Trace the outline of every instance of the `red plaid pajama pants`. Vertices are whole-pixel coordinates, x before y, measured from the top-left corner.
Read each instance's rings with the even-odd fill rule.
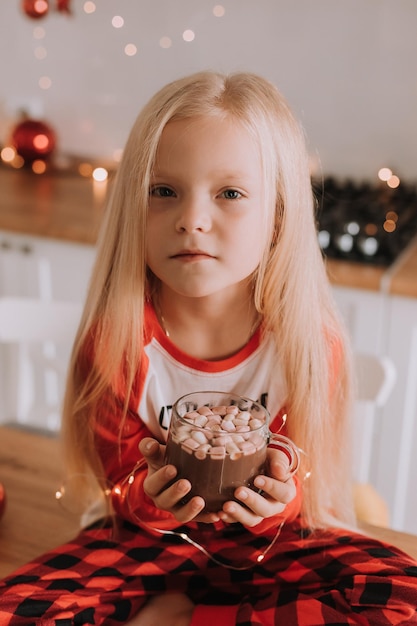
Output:
[[[68,626],[85,624],[119,626],[135,614],[152,594],[186,593],[196,605],[206,605],[208,614],[216,616],[217,626],[239,625],[280,626],[343,626],[347,625],[384,626],[417,624],[417,562],[397,549],[356,533],[333,529],[324,533],[309,534],[297,523],[285,525],[279,538],[264,560],[249,569],[228,569],[217,564],[199,550],[177,537],[150,534],[127,522],[120,522],[116,528],[109,524],[83,530],[74,540],[34,560],[0,582],[0,626]],[[208,535],[207,526],[200,525],[194,537],[220,560],[247,562],[269,545],[265,539],[251,534],[238,525],[231,525],[218,533]],[[231,613],[226,607],[238,607]]]

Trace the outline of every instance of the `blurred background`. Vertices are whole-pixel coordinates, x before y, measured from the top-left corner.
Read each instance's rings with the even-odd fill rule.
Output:
[[[9,129],[23,108],[32,117],[47,120],[56,131],[58,150],[63,153],[111,160],[117,157],[133,121],[142,105],[163,83],[203,68],[224,71],[251,70],[272,80],[286,96],[306,130],[315,171],[359,179],[373,179],[381,167],[387,166],[401,178],[414,179],[416,175],[417,151],[417,13],[415,0],[225,0],[218,5],[215,0],[98,0],[49,0],[45,12],[38,0],[3,0],[0,4],[0,46],[1,62],[0,99],[0,143],[5,144]]]
[[[351,335],[362,396],[355,415],[354,465],[357,484],[368,486],[364,504],[378,514],[374,490],[383,498],[391,527],[417,534],[417,499],[415,485],[417,468],[417,0],[95,0],[0,0],[0,302],[6,314],[0,322],[0,424],[14,424],[50,434],[59,432],[65,368],[87,289],[106,195],[128,134],[140,109],[155,91],[169,81],[198,70],[253,71],[273,81],[285,95],[306,132],[317,205],[318,236],[334,294]]]

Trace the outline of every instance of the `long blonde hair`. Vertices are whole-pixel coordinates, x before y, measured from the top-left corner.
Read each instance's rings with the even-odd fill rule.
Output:
[[[74,346],[64,406],[63,430],[70,471],[79,475],[92,471],[99,477],[103,474],[93,443],[95,411],[101,396],[123,372],[125,379],[125,411],[129,402],[129,394],[139,366],[142,345],[144,306],[153,286],[146,266],[145,245],[149,188],[158,145],[164,126],[172,120],[206,116],[226,116],[244,125],[259,142],[266,191],[265,203],[273,208],[269,213],[267,245],[255,278],[255,305],[275,338],[277,351],[284,366],[288,395],[286,402],[288,435],[306,452],[300,474],[312,473],[304,485],[303,514],[308,525],[319,528],[335,523],[351,524],[353,520],[351,497],[349,439],[350,397],[350,356],[344,330],[333,302],[317,238],[308,158],[303,131],[282,96],[270,82],[254,74],[242,73],[225,76],[212,72],[201,72],[171,83],[160,90],[141,111],[130,133],[112,189],[99,239],[96,261],[80,327]],[[94,359],[87,376],[80,374],[79,361],[88,339],[92,340]]]

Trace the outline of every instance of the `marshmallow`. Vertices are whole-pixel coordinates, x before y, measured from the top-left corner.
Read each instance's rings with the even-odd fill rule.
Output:
[[[229,406],[216,406],[212,407],[202,406],[186,413],[184,417],[186,424],[181,424],[172,434],[173,440],[181,445],[184,450],[202,460],[209,456],[213,459],[224,459],[227,453],[231,460],[236,460],[243,456],[248,456],[257,452],[267,445],[267,441],[259,430],[266,424],[265,419],[253,416],[249,411],[241,410],[235,405]]]

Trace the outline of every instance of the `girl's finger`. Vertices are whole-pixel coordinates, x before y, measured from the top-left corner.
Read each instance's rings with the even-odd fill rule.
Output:
[[[271,476],[279,481],[285,482],[291,477],[290,466],[290,462],[288,457],[286,453],[281,450],[274,448],[269,448],[268,453],[269,469],[269,473]]]
[[[147,495],[154,500],[159,494],[168,488],[170,484],[174,481],[177,475],[177,469],[172,465],[167,465],[152,472],[149,472],[144,481],[144,489]]]
[[[263,521],[263,516],[257,515],[251,510],[237,502],[233,501],[228,501],[223,505],[223,509],[220,514],[220,518],[227,523],[239,522],[246,527],[252,527]]]
[[[139,451],[144,457],[148,464],[148,468],[153,471],[157,470],[164,464],[165,446],[162,446],[157,440],[147,437],[142,440],[139,445]]]
[[[254,483],[255,487],[262,491],[264,495],[268,496],[270,500],[279,502],[285,505],[292,501],[296,495],[296,488],[294,480],[291,476],[284,482],[264,475],[260,475],[255,478]]]
[[[248,509],[257,516],[263,518],[261,519],[267,518],[280,513],[284,510],[285,505],[281,500],[270,496],[265,490],[262,494],[254,492],[252,489],[241,487],[235,491],[235,497]]]

